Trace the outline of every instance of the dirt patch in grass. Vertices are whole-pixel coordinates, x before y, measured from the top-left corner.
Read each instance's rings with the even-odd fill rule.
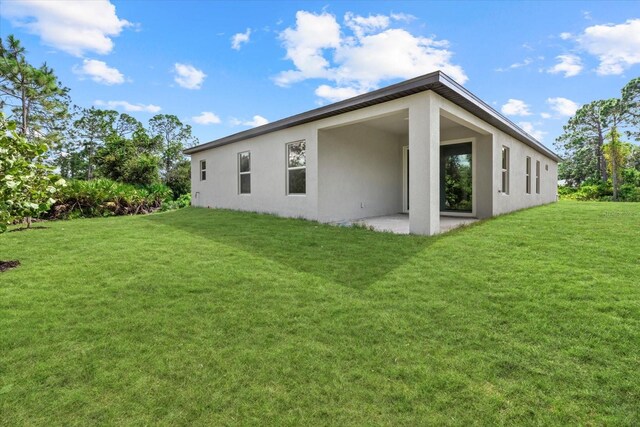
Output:
[[[5,261],[0,260],[0,273],[8,270],[13,268],[17,268],[20,264],[21,263],[17,260],[13,260]]]

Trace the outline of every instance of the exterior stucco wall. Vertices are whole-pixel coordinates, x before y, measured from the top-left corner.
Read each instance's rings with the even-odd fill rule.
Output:
[[[319,198],[318,202],[319,220],[325,222],[355,219],[376,216],[394,214],[402,211],[402,193],[403,189],[402,178],[402,139],[397,135],[363,125],[355,125],[319,132],[318,149],[319,167],[318,172]]]
[[[317,149],[316,132],[311,123],[204,151],[192,154],[192,204],[196,206],[234,209],[278,214],[284,216],[315,219],[317,214]],[[286,143],[306,140],[306,195],[286,195]],[[251,195],[239,194],[238,177],[238,152],[251,151]],[[207,181],[200,181],[199,172],[199,165],[202,158],[207,160]]]
[[[494,170],[495,192],[494,216],[516,210],[543,204],[551,203],[557,201],[557,162],[547,157],[517,140],[499,131],[495,144],[494,162],[496,166]],[[501,185],[501,152],[502,146],[508,147],[510,151],[509,184],[509,195],[499,192]],[[531,194],[526,193],[526,156],[531,157]],[[541,161],[540,182],[540,194],[536,194],[536,184],[535,180],[536,166],[536,161]]]

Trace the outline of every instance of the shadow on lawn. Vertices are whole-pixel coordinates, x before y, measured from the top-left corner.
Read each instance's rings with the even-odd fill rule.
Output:
[[[375,232],[369,230],[332,226],[304,220],[280,218],[265,214],[201,208],[188,208],[156,215],[142,217],[155,223],[178,228],[218,242],[285,265],[298,271],[308,273],[354,288],[363,288],[380,279],[432,244],[436,239],[426,237],[399,235]]]

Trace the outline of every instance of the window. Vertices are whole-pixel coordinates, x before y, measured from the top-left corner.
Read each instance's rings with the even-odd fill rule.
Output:
[[[541,165],[540,161],[536,161],[536,194],[540,194],[540,186],[541,182],[540,179]]]
[[[290,143],[286,145],[287,162],[287,194],[306,194],[306,150],[305,141],[300,141],[296,142]]]
[[[205,181],[206,179],[206,160],[201,160],[200,163],[200,179],[201,181]]]
[[[526,192],[527,194],[531,194],[531,159],[530,157],[526,157]]]
[[[250,151],[244,152],[238,153],[239,188],[239,194],[251,194],[251,166]]]
[[[501,187],[501,192],[504,194],[509,194],[509,148],[504,146],[502,148],[502,164]]]

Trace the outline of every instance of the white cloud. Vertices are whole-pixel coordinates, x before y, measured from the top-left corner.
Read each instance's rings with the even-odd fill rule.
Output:
[[[208,112],[204,111],[200,115],[192,117],[192,119],[195,123],[203,125],[217,124],[221,123],[221,119],[217,115],[212,112]]]
[[[367,91],[365,90],[359,90],[353,87],[334,87],[327,85],[322,84],[315,91],[315,95],[331,102],[335,102],[356,96]]]
[[[383,32],[363,37],[358,45],[350,46],[344,46],[336,52],[335,58],[340,65],[335,74],[337,82],[356,82],[361,86],[373,88],[377,87],[381,80],[400,78],[406,79],[437,70],[442,70],[460,83],[466,82],[467,77],[459,66],[453,65],[449,62],[452,55],[450,51],[435,46],[442,46],[442,42],[436,42],[430,39],[422,37],[416,37],[404,30],[398,29],[390,29]]]
[[[532,114],[529,110],[529,107],[524,101],[516,99],[509,99],[501,108],[501,113],[511,116],[528,116]]]
[[[534,138],[539,141],[542,141],[547,133],[547,132],[536,129],[533,123],[529,122],[519,122],[518,124],[523,130]]]
[[[106,107],[110,109],[121,109],[125,111],[134,112],[143,112],[156,113],[160,111],[161,107],[151,104],[146,105],[144,104],[133,104],[126,101],[107,101],[97,100],[93,103],[97,106]]]
[[[370,15],[366,17],[355,15],[351,12],[347,12],[344,17],[345,25],[352,30],[356,37],[360,38],[366,34],[374,33],[378,31],[386,29],[389,25],[390,20],[388,16],[384,15]]]
[[[563,40],[567,40],[572,38],[574,36],[571,33],[567,32],[563,32],[558,36]]]
[[[570,77],[578,75],[582,71],[583,67],[581,59],[579,56],[571,54],[557,56],[558,63],[549,69],[548,68],[548,72],[554,74],[560,73],[564,73],[564,77]]]
[[[576,38],[580,47],[590,54],[595,56],[599,59],[600,63],[596,71],[600,75],[617,75],[622,74],[625,70],[634,65],[640,63],[640,19],[630,19],[624,23],[615,25],[611,24],[603,25],[596,25],[586,28],[582,34]]]
[[[510,65],[506,68],[500,68],[496,69],[496,71],[501,72],[508,71],[512,69],[515,69],[524,67],[531,64],[534,60],[531,58],[526,58],[521,62],[517,62]]]
[[[518,63],[514,63],[509,66],[509,68],[514,69],[524,67],[532,63],[533,61],[533,59],[529,58],[525,58],[522,62]]]
[[[552,117],[551,114],[550,114],[546,112],[542,112],[541,114],[540,112],[540,116],[544,119],[548,119]]]
[[[180,86],[187,89],[200,89],[204,80],[206,75],[203,71],[196,68],[191,65],[179,63],[174,63],[174,72],[176,75],[173,80]]]
[[[66,52],[75,56],[81,56],[86,52],[94,52],[100,54],[107,54],[111,52],[114,44],[111,38],[119,35],[124,28],[133,25],[128,21],[117,16],[115,7],[109,0],[101,0],[85,1],[77,0],[57,1],[53,0],[41,1],[11,1],[3,2],[3,15],[11,20],[13,25],[24,28],[29,32],[40,37],[43,43]]]
[[[91,59],[84,59],[82,66],[73,66],[73,72],[81,76],[85,76],[98,83],[108,85],[122,84],[125,80],[124,75],[118,70],[116,68],[110,67],[103,61]]]
[[[445,72],[460,83],[465,83],[468,79],[462,68],[451,63],[452,52],[447,49],[448,42],[414,35],[403,29],[391,28],[391,22],[409,17],[378,15],[365,17],[349,13],[344,15],[344,25],[353,35],[346,35],[334,16],[327,13],[315,14],[299,10],[296,15],[296,25],[281,32],[280,37],[287,52],[286,58],[291,60],[296,68],[281,73],[274,78],[277,85],[286,86],[307,79],[326,79],[333,85],[323,84],[316,89],[317,96],[333,101],[378,88],[381,82],[396,79],[407,79],[438,70]]]
[[[232,36],[231,41],[231,45],[232,49],[239,50],[242,46],[242,44],[247,44],[250,40],[251,30],[252,29],[248,28],[247,29],[244,33],[238,33]]]
[[[577,110],[580,106],[575,102],[566,98],[560,97],[556,97],[552,98],[548,98],[546,101],[552,110],[559,115],[569,117],[574,115]]]
[[[286,71],[276,77],[276,84],[283,86],[287,86],[293,83],[309,78],[329,78],[329,61],[324,58],[322,50],[330,48],[338,48],[341,42],[340,27],[333,16],[324,12],[319,15],[300,10],[296,14],[296,29],[288,28],[279,34],[287,52],[286,59],[290,59],[297,69]]]
[[[417,17],[413,15],[404,13],[390,13],[390,18],[397,21],[409,23],[417,19]]]
[[[252,120],[245,121],[235,118],[231,118],[230,123],[233,126],[239,126],[239,125],[255,127],[261,126],[269,123],[269,120],[259,115],[254,115]]]
[[[269,120],[259,115],[254,115],[252,120],[250,121],[244,122],[245,125],[255,127],[261,126],[269,123]]]

